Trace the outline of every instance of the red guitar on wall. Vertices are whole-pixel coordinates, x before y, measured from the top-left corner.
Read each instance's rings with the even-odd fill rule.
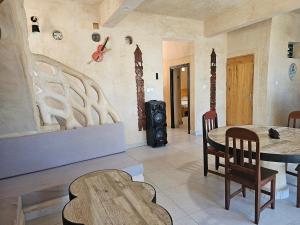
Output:
[[[104,54],[109,50],[106,47],[107,43],[109,39],[109,37],[106,37],[106,38],[103,44],[100,44],[97,48],[97,49],[92,55],[92,59],[87,63],[89,64],[94,61],[97,62],[101,62],[103,60]]]

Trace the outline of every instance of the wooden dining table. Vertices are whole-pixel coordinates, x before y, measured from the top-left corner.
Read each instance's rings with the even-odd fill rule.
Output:
[[[289,191],[286,179],[285,163],[300,163],[300,129],[290,128],[286,127],[270,126],[247,125],[243,126],[237,126],[240,127],[246,128],[255,132],[258,134],[260,141],[260,157],[262,161],[262,166],[265,167],[277,170],[278,172],[276,183],[276,198],[279,199],[287,198],[289,195]],[[225,136],[226,130],[231,127],[222,127],[212,130],[208,134],[208,143],[212,146],[220,150],[225,151]],[[272,128],[278,131],[280,135],[280,139],[271,139],[268,134],[268,130]]]

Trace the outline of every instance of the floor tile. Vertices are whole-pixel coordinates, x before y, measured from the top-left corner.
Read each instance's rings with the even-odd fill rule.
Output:
[[[168,210],[173,219],[174,225],[252,225],[254,218],[254,192],[248,190],[246,198],[239,195],[231,200],[230,210],[224,210],[224,178],[210,174],[204,178],[203,171],[202,137],[189,135],[184,131],[180,129],[168,130],[168,139],[169,143],[165,147],[157,148],[152,148],[147,146],[131,149],[127,152],[128,157],[138,163],[143,164],[145,181],[149,183],[155,187],[157,194],[157,203]],[[295,207],[296,196],[295,177],[288,177],[290,192],[289,198],[282,200],[276,200],[276,210],[266,209],[261,214],[260,225],[300,225],[300,210]],[[85,171],[99,168],[99,163],[101,160],[101,165],[109,165],[114,166],[118,163],[112,163],[112,156],[104,159],[84,163],[82,167]],[[60,220],[61,214],[58,214],[51,217],[51,222],[40,220],[32,221],[32,225],[36,224],[61,225]],[[39,177],[32,175],[28,175],[24,181],[28,182]],[[214,169],[214,158],[209,156],[209,167]],[[239,189],[239,185],[232,183],[231,190]],[[71,173],[72,169],[71,165],[66,174]],[[220,172],[224,172],[224,168],[220,168]],[[55,176],[51,175],[53,180]],[[42,179],[37,182],[43,182]],[[78,170],[77,173],[83,172]],[[118,162],[122,159],[114,161]]]
[[[173,225],[198,225],[198,223],[197,223],[190,217],[183,217],[185,218],[178,219],[174,219],[173,221]]]

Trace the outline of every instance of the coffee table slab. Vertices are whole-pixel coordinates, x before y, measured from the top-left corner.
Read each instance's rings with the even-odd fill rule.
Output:
[[[73,182],[71,184],[69,188],[70,202],[64,207],[62,215],[64,225],[77,225],[81,224],[86,225],[167,225],[172,225],[172,219],[168,211],[156,203],[156,190],[149,184],[141,182],[133,182],[131,176],[126,172],[118,170],[103,170],[89,173],[78,178]]]

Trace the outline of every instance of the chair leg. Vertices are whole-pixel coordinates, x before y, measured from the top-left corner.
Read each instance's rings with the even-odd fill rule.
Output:
[[[300,208],[300,172],[298,172],[297,175],[297,202],[296,207],[299,208]]]
[[[207,150],[205,149],[203,149],[203,153],[204,167],[204,176],[207,176],[208,170],[208,157]]]
[[[219,157],[217,156],[215,156],[215,169],[218,170],[219,168]]]
[[[275,198],[276,184],[276,175],[275,175],[273,180],[271,182],[271,201],[272,199],[271,208],[274,209],[275,209]]]
[[[259,223],[260,213],[260,206],[261,202],[260,204],[261,198],[261,191],[260,189],[256,189],[255,192],[255,224],[258,224]]]
[[[245,199],[246,196],[246,189],[244,185],[242,185],[242,194]]]
[[[228,210],[229,210],[230,206],[230,181],[229,179],[225,177],[225,209]]]

